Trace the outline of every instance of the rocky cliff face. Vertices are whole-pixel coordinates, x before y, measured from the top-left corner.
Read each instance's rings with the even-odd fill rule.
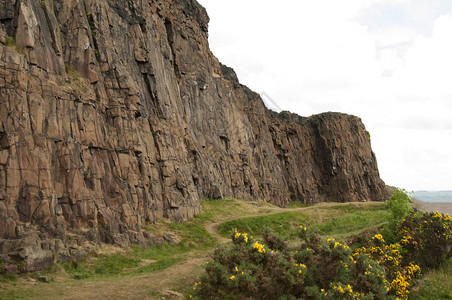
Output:
[[[126,246],[129,242],[147,245],[154,239],[141,230],[141,226],[160,217],[183,221],[201,211],[199,199],[205,197],[219,198],[225,196],[246,199],[259,198],[282,206],[293,200],[306,203],[383,200],[384,185],[379,176],[375,157],[371,150],[369,136],[359,118],[337,113],[329,113],[305,118],[286,112],[279,114],[267,110],[258,95],[239,83],[233,70],[219,63],[209,50],[207,28],[209,19],[205,10],[194,0],[61,0],[0,0],[0,250],[4,264],[9,271],[17,271],[17,264],[10,263],[19,260],[22,272],[43,269],[56,260],[79,256],[100,241]]]

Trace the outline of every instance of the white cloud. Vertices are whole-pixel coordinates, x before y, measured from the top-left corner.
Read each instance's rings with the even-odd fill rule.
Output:
[[[439,98],[452,96],[452,86],[451,82],[452,78],[452,15],[445,15],[439,17],[435,22],[433,28],[433,35],[430,37],[418,36],[411,47],[407,51],[405,57],[405,67],[398,70],[395,74],[396,82],[401,85],[404,92],[410,95],[427,99]]]
[[[452,139],[452,15],[452,2],[448,0],[345,0],[295,1],[285,0],[277,2],[266,0],[228,1],[200,0],[201,4],[205,5],[211,18],[210,29],[210,42],[213,51],[221,61],[235,69],[241,82],[258,92],[265,91],[283,108],[304,115],[333,110],[361,116],[372,137],[373,146],[377,156],[382,177],[388,184],[400,186],[409,189],[452,189],[452,158],[450,154]]]

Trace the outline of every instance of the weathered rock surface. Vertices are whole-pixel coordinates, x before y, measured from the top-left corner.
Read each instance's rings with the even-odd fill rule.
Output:
[[[0,0],[0,251],[5,268],[11,271],[31,271],[45,268],[57,260],[79,258],[101,241],[126,246],[130,243],[149,245],[153,239],[140,229],[142,225],[163,216],[180,222],[202,211],[198,200],[203,197],[235,197],[249,200],[259,198],[282,206],[292,199],[306,203],[383,200],[385,193],[367,132],[359,118],[333,112],[306,118],[286,112],[277,114],[266,109],[258,95],[239,83],[233,70],[219,63],[209,50],[207,28],[209,19],[205,10],[194,0],[144,0],[136,1],[64,0],[60,1]],[[13,37],[17,46],[11,45],[9,37]]]

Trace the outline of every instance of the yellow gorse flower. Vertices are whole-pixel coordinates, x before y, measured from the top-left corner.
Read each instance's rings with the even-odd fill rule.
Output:
[[[249,239],[247,233],[242,233],[235,231],[234,239],[236,240],[240,238],[242,235],[243,237],[243,238],[245,242],[246,243],[247,243]],[[252,239],[252,236],[251,237]]]
[[[264,247],[266,246],[262,244],[258,244],[260,243],[256,241],[253,245],[254,250],[255,249],[257,249],[258,252],[261,253],[265,253],[266,251]]]

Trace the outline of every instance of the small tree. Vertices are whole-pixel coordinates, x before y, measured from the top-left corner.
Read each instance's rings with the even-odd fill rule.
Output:
[[[383,228],[382,233],[386,241],[393,243],[396,241],[397,235],[397,228],[399,223],[408,215],[414,211],[411,205],[412,201],[411,196],[406,190],[397,188],[396,190],[389,198],[385,203],[391,214],[390,219],[388,224]]]

